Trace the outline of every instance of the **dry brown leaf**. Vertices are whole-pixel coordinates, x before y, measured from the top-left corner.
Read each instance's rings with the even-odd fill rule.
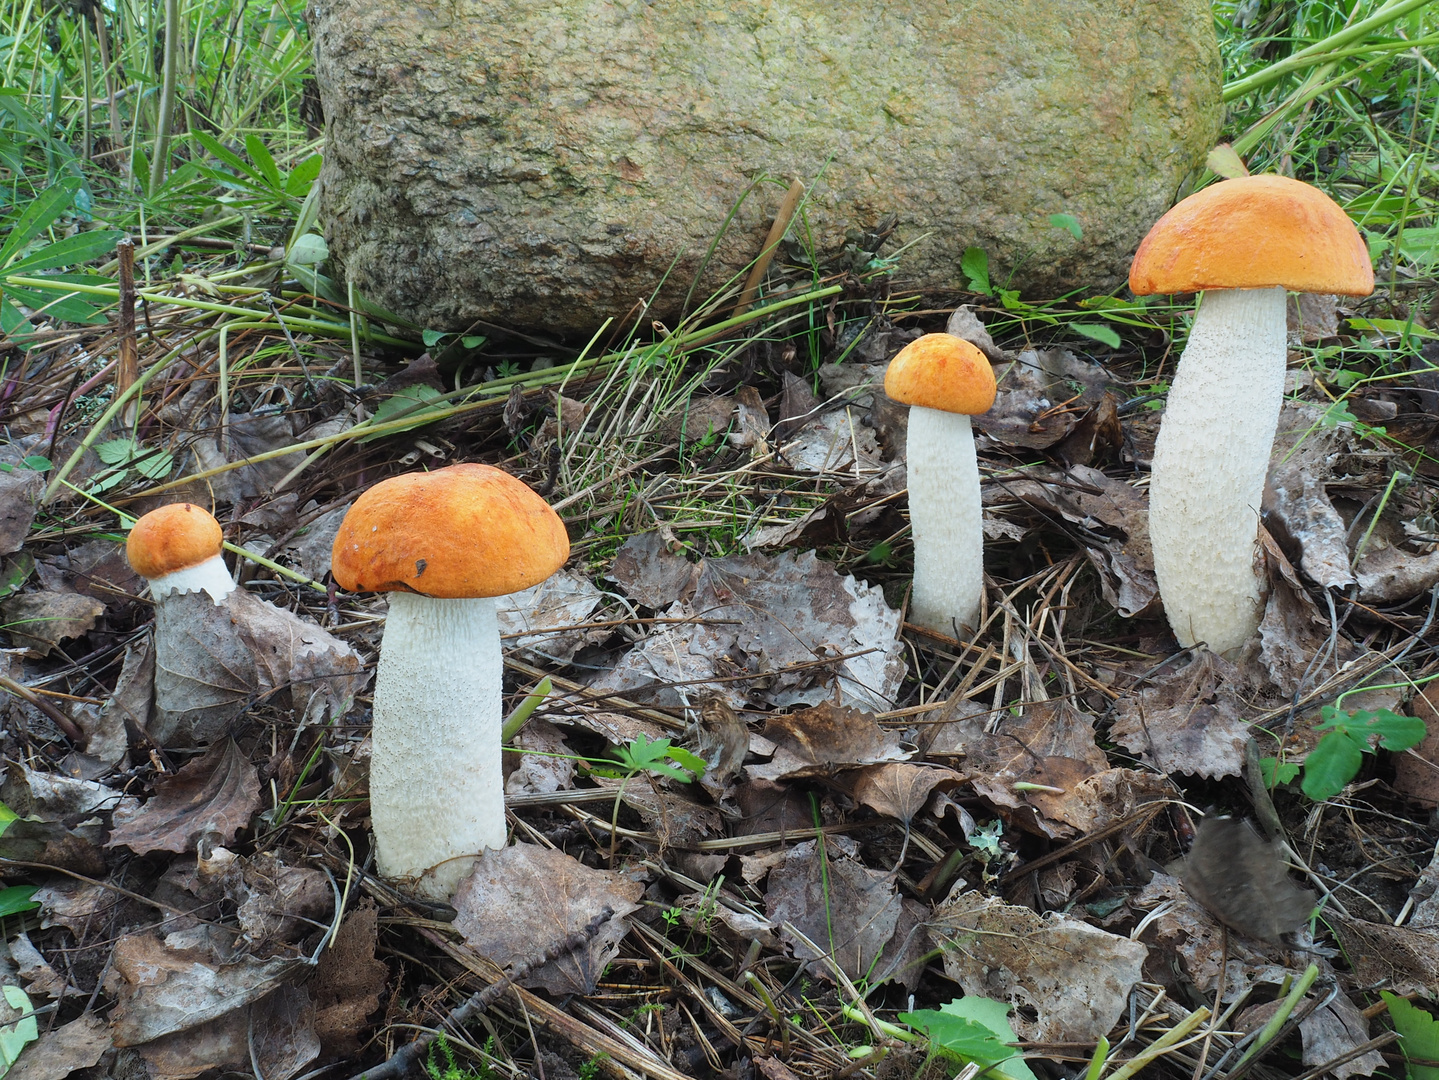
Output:
[[[608,578],[620,584],[626,594],[641,604],[657,610],[662,610],[677,601],[692,595],[699,567],[685,558],[671,543],[673,538],[656,531],[631,536],[618,548]]]
[[[25,468],[12,468],[10,472],[0,471],[0,556],[13,553],[22,547],[35,517],[39,498],[45,487],[44,474]]]
[[[154,851],[184,852],[193,849],[200,835],[211,835],[219,844],[228,842],[247,825],[260,804],[258,775],[254,767],[246,760],[232,740],[225,740],[156,785],[156,792],[142,807],[130,814],[117,813],[108,846],[126,845],[138,854]]]
[[[1414,555],[1376,540],[1364,551],[1354,572],[1359,585],[1358,597],[1361,601],[1372,604],[1391,604],[1405,601],[1421,594],[1439,583],[1439,549],[1424,555]]]
[[[883,729],[871,713],[826,702],[798,712],[769,717],[762,734],[778,748],[768,764],[746,766],[745,772],[753,780],[777,780],[830,776],[842,769],[906,758],[909,754],[901,748],[898,735]]]
[[[500,598],[496,603],[496,618],[506,648],[542,662],[568,663],[579,650],[587,645],[604,640],[611,632],[610,628],[575,628],[587,621],[603,599],[603,595],[588,577],[573,570],[562,569],[541,583],[523,591]]]
[[[1284,432],[1297,427],[1302,414],[1288,407],[1281,419],[1271,473],[1264,492],[1263,507],[1265,525],[1282,543],[1300,551],[1300,567],[1314,581],[1326,588],[1353,585],[1346,527],[1329,498],[1325,484],[1332,472],[1330,465],[1340,433],[1334,428],[1316,428],[1311,424],[1302,432],[1305,436],[1296,448]]]
[[[119,981],[116,1006],[112,1016],[112,1032],[115,1046],[136,1046],[175,1032],[199,1026],[258,1000],[278,987],[281,981],[300,967],[297,961],[282,959],[260,961],[244,956],[232,964],[214,965],[207,950],[170,947],[151,934],[128,934],[117,940],[113,953],[113,970]]]
[[[101,925],[120,899],[116,893],[100,884],[78,881],[68,878],[63,878],[38,888],[32,898],[41,905],[41,927],[63,926],[79,938],[83,938],[87,929],[94,925]]]
[[[188,1080],[214,1068],[251,1073],[256,1067],[265,1080],[289,1080],[320,1054],[321,1044],[314,1030],[314,1010],[304,990],[285,985],[247,1008],[239,1009],[201,1025],[166,1035],[138,1047],[153,1080]],[[253,1069],[250,1043],[253,1035]]]
[[[609,908],[613,913],[590,942],[526,974],[520,985],[556,993],[593,994],[596,981],[628,931],[627,915],[636,910],[644,885],[615,873],[587,868],[566,853],[529,844],[516,844],[503,849],[487,849],[477,861],[471,875],[462,882],[452,901],[457,911],[454,926],[475,950],[503,967],[518,961],[533,961],[543,950],[557,946]]]
[[[1210,816],[1201,821],[1192,848],[1184,860],[1181,878],[1184,888],[1218,919],[1235,931],[1272,943],[1280,943],[1284,935],[1296,930],[1308,917],[1317,901],[1314,892],[1297,887],[1288,875],[1281,847],[1261,837],[1250,823],[1230,818]]]
[[[1418,993],[1428,995],[1439,982],[1439,928],[1414,928],[1334,918],[1332,924],[1345,956],[1352,966],[1354,980],[1361,985],[1383,986],[1398,994]]]
[[[1340,994],[1301,1020],[1302,1061],[1305,1066],[1320,1066],[1344,1056],[1369,1040],[1369,1021],[1345,994]],[[1385,1058],[1376,1050],[1371,1050],[1327,1071],[1339,1080],[1354,1076],[1369,1076],[1385,1065]]]
[[[1064,820],[1084,833],[1094,832],[1115,822],[1132,818],[1145,806],[1178,798],[1181,793],[1170,777],[1152,772],[1122,768],[1112,768],[1087,776],[1073,784],[1068,790],[1064,806]]]
[[[947,781],[954,785],[962,781],[960,774],[948,768],[899,763],[886,763],[868,767],[858,771],[853,782],[852,792],[855,799],[882,815],[898,819],[907,825],[922,808],[937,785]]]
[[[236,915],[242,931],[241,941],[253,955],[267,955],[283,944],[296,942],[314,930],[316,921],[325,921],[333,909],[334,893],[327,876],[315,869],[285,865],[274,853],[261,853],[242,861],[238,880],[229,897],[236,905]]]
[[[366,1021],[376,1010],[387,981],[388,969],[376,956],[377,934],[377,910],[372,901],[364,900],[349,910],[329,946],[322,954],[306,987],[316,1006],[315,1029],[328,1056],[347,1056],[357,1051],[361,1043]]]
[[[1010,905],[972,890],[947,899],[935,912],[927,927],[932,941],[942,950],[946,974],[961,985],[966,994],[996,998],[1016,1006],[1014,1028],[1022,1039],[1092,1042],[1110,1031],[1123,1013],[1130,990],[1139,981],[1148,951],[1144,945],[1054,912],[1041,917],[1027,907]],[[1026,1020],[1022,1006],[1036,1011],[1036,1020]]]
[[[82,992],[70,983],[68,979],[58,974],[31,942],[27,934],[22,931],[8,942],[10,957],[14,962],[16,973],[32,995],[40,994],[58,1000],[66,996],[76,996]]]
[[[1411,704],[1411,713],[1424,722],[1427,730],[1425,738],[1410,751],[1395,755],[1395,789],[1429,808],[1439,806],[1439,704],[1439,691],[1432,684],[1415,694]]]
[[[100,600],[72,592],[43,590],[15,595],[0,604],[6,627],[17,647],[26,648],[33,655],[44,658],[61,641],[77,637],[89,632],[105,609]]]
[[[766,916],[780,928],[781,937],[791,944],[795,957],[811,962],[808,968],[817,975],[833,977],[819,956],[782,925],[788,922],[822,949],[826,949],[850,979],[864,978],[878,961],[881,967],[888,966],[883,958],[893,938],[902,907],[893,874],[870,870],[851,858],[828,859],[812,839],[787,851],[784,864],[770,871],[766,896]]]
[[[316,625],[237,588],[218,606],[206,593],[171,593],[156,604],[155,708],[149,734],[163,746],[201,745],[225,736],[230,720],[258,701],[284,689],[304,724],[342,715],[369,678],[358,655],[351,648]]]
[[[1079,824],[1092,819],[1089,796],[1074,802],[1070,792],[1087,777],[1106,769],[1109,763],[1096,743],[1093,718],[1061,700],[1031,703],[1019,717],[1004,715],[994,732],[987,731],[988,713],[968,702],[957,702],[944,716],[955,715],[960,718],[946,721],[929,752],[964,752],[964,758],[955,767],[975,789],[997,807],[1024,811],[1014,816],[1017,824],[1051,837],[1073,836]],[[1057,788],[1053,791],[1014,789],[1019,782]]]
[[[1240,774],[1249,730],[1239,716],[1240,702],[1234,687],[1240,677],[1233,665],[1209,652],[1202,652],[1184,668],[1162,677],[1155,684],[1117,702],[1111,738],[1163,772],[1216,778]]]
[[[1141,910],[1165,905],[1161,913],[1146,920],[1145,941],[1156,945],[1156,956],[1177,956],[1183,965],[1184,976],[1202,991],[1214,991],[1218,984],[1222,956],[1227,958],[1225,981],[1225,1001],[1232,1001],[1258,982],[1281,983],[1286,976],[1298,977],[1298,973],[1270,961],[1259,949],[1262,944],[1258,939],[1226,933],[1220,923],[1183,888],[1177,878],[1157,872],[1133,902]],[[1155,980],[1170,986],[1176,986],[1176,974],[1171,962],[1155,962],[1149,973]]]
[[[635,778],[626,783],[618,779],[596,778],[597,786],[617,792],[624,786],[624,804],[639,813],[649,831],[653,832],[662,850],[674,847],[687,848],[702,840],[722,835],[724,831],[724,817],[716,807],[696,802],[677,790],[667,790],[642,778]]]
[[[87,1012],[74,1020],[42,1034],[38,1041],[25,1048],[12,1068],[5,1074],[8,1080],[64,1080],[74,1072],[94,1066],[112,1045],[109,1025],[95,1013]]]
[[[1103,369],[1064,349],[1024,350],[1010,364],[997,364],[995,372],[998,388],[995,402],[987,412],[972,418],[976,431],[982,432],[1000,446],[1047,449],[1066,437],[1074,427],[1079,413],[1099,402],[1110,380]],[[1055,409],[1057,402],[1068,403],[1067,409]]]
[[[517,758],[514,770],[506,778],[506,794],[512,796],[525,794],[546,793],[572,788],[577,765],[574,754],[557,727],[546,720],[532,718],[516,736],[514,746],[519,753],[507,752],[506,759]]]
[[[661,706],[682,707],[681,689],[689,701],[715,693],[735,707],[744,708],[750,696],[759,697],[775,708],[830,700],[837,688],[843,703],[877,710],[891,707],[905,670],[898,639],[899,613],[888,605],[881,589],[842,575],[812,552],[785,552],[773,557],[758,553],[707,560],[700,565],[693,595],[668,607],[666,617],[688,621],[662,625],[591,683],[593,688]]]

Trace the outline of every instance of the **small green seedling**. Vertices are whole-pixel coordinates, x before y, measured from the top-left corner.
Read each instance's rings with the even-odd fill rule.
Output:
[[[614,750],[616,765],[591,764],[590,771],[597,775],[613,778],[626,779],[646,773],[688,783],[703,773],[706,767],[704,761],[686,749],[673,745],[670,739],[651,740],[642,732],[630,743]]]
[[[1305,795],[1317,802],[1333,798],[1358,774],[1364,752],[1372,752],[1370,738],[1377,735],[1380,748],[1399,752],[1417,744],[1425,737],[1426,727],[1419,718],[1398,715],[1386,709],[1341,711],[1332,706],[1325,706],[1321,711],[1321,721],[1316,730],[1330,729],[1321,739],[1305,760],[1301,788]]]
[[[1007,1080],[1036,1080],[1035,1076],[1014,1047],[1007,1044],[1018,1040],[1008,1020],[1009,1005],[987,998],[965,997],[950,1001],[937,1010],[923,1010],[899,1014],[899,1020],[926,1033],[935,1052],[984,1066],[990,1075]]]

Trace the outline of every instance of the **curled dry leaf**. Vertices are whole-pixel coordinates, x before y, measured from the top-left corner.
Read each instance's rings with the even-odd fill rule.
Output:
[[[1184,668],[1159,678],[1156,684],[1117,701],[1110,737],[1162,771],[1215,778],[1238,775],[1242,769],[1245,745],[1249,736],[1248,726],[1239,718],[1240,702],[1235,687],[1240,676],[1232,664],[1204,650]]]
[[[89,632],[105,609],[104,604],[95,598],[72,592],[43,590],[15,595],[0,604],[6,628],[17,646],[26,648],[33,655],[44,658],[61,641],[77,637]]]
[[[1279,943],[1284,935],[1297,929],[1312,911],[1317,897],[1311,891],[1299,888],[1288,876],[1281,847],[1260,836],[1250,823],[1234,819],[1209,816],[1200,824],[1193,846],[1184,861],[1181,880],[1185,888],[1218,919],[1236,931],[1272,943]]]
[[[1047,449],[1067,436],[1074,427],[1079,415],[1099,402],[1108,384],[1108,377],[1100,366],[1081,359],[1066,349],[1024,350],[1014,361],[995,367],[998,391],[994,404],[988,411],[971,419],[977,432],[982,432],[1000,446]],[[1063,409],[1054,406],[1061,402],[1067,404]]]
[[[603,640],[611,633],[609,628],[592,629],[576,628],[588,619],[601,602],[603,595],[588,578],[572,570],[562,570],[537,585],[502,598],[496,603],[496,616],[500,632],[507,648],[542,661],[568,662],[587,644]]]
[[[830,776],[842,769],[907,758],[908,753],[902,749],[898,735],[882,729],[872,713],[826,703],[799,712],[769,717],[762,734],[778,748],[768,764],[746,766],[745,771],[751,780],[775,780]]]
[[[519,753],[510,752],[506,754],[507,759],[518,758],[514,770],[506,777],[506,793],[511,796],[559,791],[571,788],[577,767],[574,754],[557,727],[546,720],[531,718],[517,735],[514,744]]]
[[[174,1032],[193,1028],[257,1001],[278,987],[283,980],[299,968],[298,961],[279,959],[260,961],[245,956],[230,964],[214,965],[207,950],[170,947],[152,934],[132,934],[121,937],[113,949],[113,970],[119,981],[116,1009],[112,1015],[112,1032],[115,1046],[135,1046]]]
[[[141,854],[153,851],[183,852],[193,849],[200,835],[211,835],[219,844],[231,841],[248,823],[260,806],[258,774],[232,740],[225,740],[156,785],[156,792],[140,809],[128,814],[117,813],[108,846],[124,845]]]
[[[960,774],[948,768],[900,763],[885,763],[864,768],[856,773],[852,790],[855,799],[882,815],[898,819],[906,824],[921,810],[936,786],[945,782],[956,784],[962,781]]]
[[[528,973],[520,982],[527,988],[541,988],[556,994],[592,994],[597,980],[629,929],[626,916],[637,909],[644,885],[615,873],[587,868],[566,853],[527,844],[516,844],[503,849],[486,849],[477,861],[471,875],[462,882],[452,901],[457,913],[454,924],[469,945],[501,966],[534,961],[542,951],[559,946],[572,934],[583,929],[608,906],[613,913],[589,942]]]
[[[328,1056],[346,1056],[357,1051],[361,1043],[365,1022],[377,1009],[388,978],[387,966],[376,958],[377,936],[377,910],[372,901],[365,900],[350,909],[335,936],[321,956],[306,987],[316,1006],[315,1029]]]
[[[1307,1066],[1323,1065],[1350,1054],[1369,1039],[1369,1021],[1345,994],[1341,993],[1305,1017],[1300,1024],[1303,1064]],[[1369,1076],[1385,1066],[1385,1058],[1376,1050],[1369,1051],[1325,1070],[1339,1080],[1353,1076]]]
[[[267,1080],[290,1080],[319,1055],[322,1046],[314,1030],[314,1008],[304,991],[292,986],[282,986],[259,1001],[198,1026],[166,1035],[139,1046],[139,1053],[147,1065],[151,1080],[187,1080],[214,1069],[252,1073],[256,1071]]]
[[[1294,433],[1303,415],[1288,406],[1280,420],[1280,433],[1276,438],[1270,476],[1265,489],[1262,508],[1265,526],[1283,544],[1299,551],[1300,567],[1309,578],[1325,588],[1353,585],[1346,527],[1330,499],[1325,485],[1332,472],[1330,465],[1339,435],[1338,429],[1317,427],[1312,422],[1300,434],[1308,434],[1298,446],[1286,433]]]
[[[970,891],[951,897],[936,910],[927,927],[932,941],[942,950],[946,974],[960,984],[968,995],[993,997],[1036,1010],[1037,1018],[1030,1022],[1022,1011],[1014,1014],[1015,1029],[1021,1038],[1048,1041],[1076,1041],[1090,1043],[1107,1034],[1122,1015],[1130,991],[1139,979],[1149,950],[1139,943],[1054,912],[1041,917],[1033,911]]]
[[[866,976],[886,952],[893,938],[902,907],[893,874],[870,870],[851,858],[828,859],[813,839],[795,846],[786,853],[785,862],[770,872],[766,897],[766,916],[780,928],[781,937],[790,943],[797,958],[809,961],[812,973],[832,977],[821,957],[785,928],[787,922],[820,948],[827,949],[848,977],[855,980]]]
[[[359,657],[349,646],[312,623],[256,597],[238,588],[217,606],[205,592],[171,593],[156,604],[155,708],[148,734],[163,746],[202,745],[225,736],[230,720],[261,699],[284,689],[305,724],[341,715],[369,680]]]

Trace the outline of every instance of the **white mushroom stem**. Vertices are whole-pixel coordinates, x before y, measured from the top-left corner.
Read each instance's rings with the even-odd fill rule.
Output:
[[[435,599],[407,592],[392,592],[377,670],[373,704],[370,798],[379,873],[385,877],[417,878],[421,892],[447,899],[472,868],[475,856],[486,847],[504,847],[506,830],[501,763],[502,655],[493,599]]]
[[[914,405],[910,410],[907,439],[907,481],[915,567],[909,611],[910,623],[950,636],[967,637],[977,626],[983,591],[983,542],[981,497],[976,453],[969,416]]]
[[[1254,636],[1262,615],[1263,583],[1255,564],[1259,511],[1283,397],[1286,360],[1285,289],[1213,290],[1203,295],[1170,391],[1152,461],[1149,522],[1156,576],[1170,625],[1185,648],[1204,641],[1213,652],[1232,655]]]
[[[151,598],[157,602],[172,593],[207,592],[217,606],[237,587],[221,555],[218,554],[194,566],[160,576],[150,580]]]

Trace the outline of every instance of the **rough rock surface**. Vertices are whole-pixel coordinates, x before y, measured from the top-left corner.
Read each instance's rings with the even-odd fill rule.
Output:
[[[988,251],[993,281],[1041,293],[1121,281],[1137,242],[1199,167],[1218,130],[1220,68],[1208,0],[865,0],[838,6],[821,0],[717,0],[704,4],[610,0],[311,0],[310,19],[327,128],[322,206],[336,266],[370,298],[431,328],[461,328],[475,319],[580,334],[656,293],[650,315],[673,323],[698,273],[697,297],[705,297],[754,259],[791,176],[813,186],[803,217],[820,259],[833,259],[893,214],[898,226],[884,253],[906,244],[898,276],[930,292],[964,287],[959,258],[969,244]],[[1083,227],[1082,240],[1049,224],[1053,213],[1072,214]],[[725,217],[749,191],[727,230]]]

